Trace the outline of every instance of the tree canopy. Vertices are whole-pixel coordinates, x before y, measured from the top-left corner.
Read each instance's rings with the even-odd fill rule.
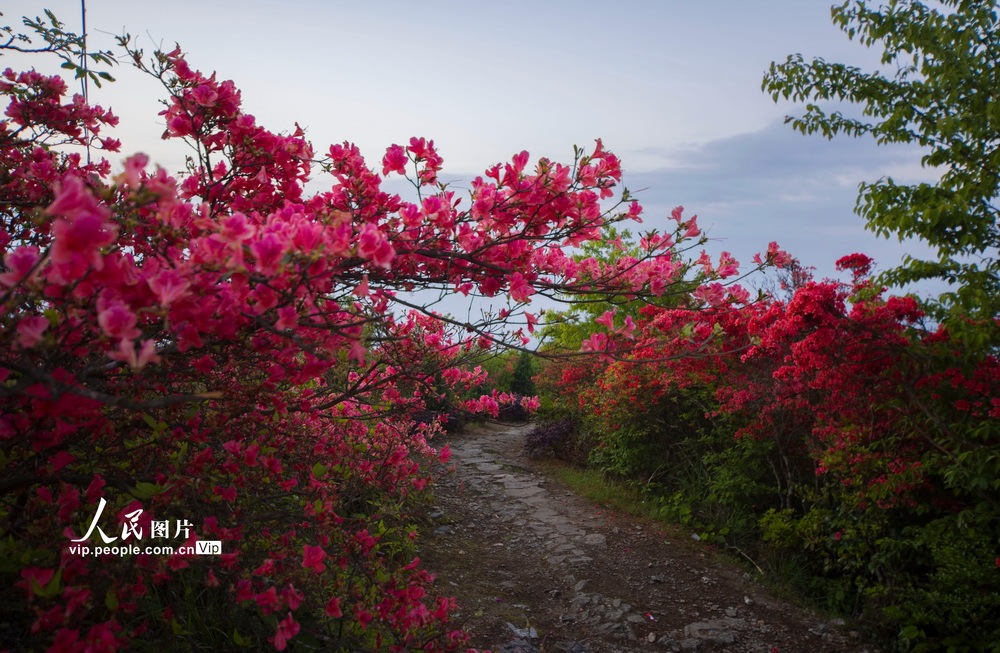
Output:
[[[853,40],[882,50],[881,62],[887,69],[869,72],[857,67],[794,54],[783,63],[773,63],[763,80],[763,87],[772,97],[807,103],[804,114],[785,118],[795,129],[806,134],[870,136],[880,144],[913,143],[922,147],[921,164],[937,176],[937,181],[905,184],[888,177],[860,183],[856,210],[867,222],[867,227],[883,237],[918,238],[931,246],[937,256],[925,260],[909,254],[882,278],[885,282],[902,284],[935,278],[948,283],[948,290],[940,295],[933,314],[978,351],[994,349],[998,341],[996,319],[1000,310],[1000,261],[998,257],[997,199],[1000,185],[1000,107],[995,100],[1000,89],[1000,39],[996,0],[947,0],[931,3],[914,0],[894,0],[878,3],[853,0],[831,8],[833,22]],[[849,115],[841,110],[843,101],[860,106],[861,116]]]

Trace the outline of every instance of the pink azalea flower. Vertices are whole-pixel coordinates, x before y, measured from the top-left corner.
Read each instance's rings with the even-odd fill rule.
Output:
[[[601,317],[594,319],[595,323],[605,326],[606,328],[610,330],[614,328],[614,311],[606,311]]]
[[[792,263],[794,259],[791,255],[781,249],[777,242],[772,241],[769,244],[767,251],[767,258],[768,262],[772,262],[777,268],[782,268]]]
[[[524,315],[526,319],[527,327],[529,333],[534,333],[536,327],[538,323],[538,318],[533,314],[525,311]]]
[[[530,285],[525,277],[519,272],[515,272],[510,278],[510,289],[509,291],[511,298],[518,302],[524,302],[529,301],[529,297],[535,293],[534,288]]]
[[[390,267],[392,260],[395,256],[395,251],[386,237],[378,227],[371,223],[365,223],[362,227],[358,237],[357,246],[358,255],[365,259],[369,260],[378,266],[386,269]]]
[[[232,245],[238,245],[247,240],[253,237],[256,230],[254,226],[250,224],[246,216],[241,213],[235,213],[220,220],[221,226],[220,235],[225,243]]]
[[[700,300],[709,306],[717,306],[723,303],[726,295],[725,287],[718,283],[713,283],[707,285],[701,286],[692,293],[693,297]]]
[[[387,149],[382,161],[383,165],[383,176],[387,176],[391,172],[395,172],[401,175],[405,175],[406,171],[406,166],[409,161],[406,152],[402,146],[394,144]]]
[[[318,573],[325,571],[325,566],[323,562],[327,555],[321,546],[304,545],[303,550],[303,558],[302,567],[310,569]]]
[[[728,252],[724,251],[720,256],[719,266],[716,269],[716,273],[722,278],[733,276],[739,273],[739,262]]]
[[[50,568],[28,567],[21,571],[21,578],[24,580],[15,583],[15,586],[25,589],[29,597],[35,594],[40,590],[44,589],[50,582],[54,576],[55,570]]]
[[[273,585],[265,591],[258,593],[253,597],[258,606],[264,614],[269,614],[278,608],[279,602],[276,589]]]
[[[328,617],[335,618],[339,618],[343,616],[339,597],[332,597],[327,603],[324,612]]]
[[[278,623],[278,626],[274,637],[269,638],[277,650],[284,650],[287,646],[288,641],[300,632],[301,626],[295,620],[290,611],[287,617]]]
[[[259,272],[266,275],[272,275],[277,272],[283,256],[285,252],[285,243],[273,232],[268,232],[250,246],[250,249],[256,259],[255,269]]]
[[[39,249],[34,246],[20,246],[4,255],[4,266],[10,271],[0,274],[0,284],[9,288],[28,281],[30,275],[40,259]]]
[[[98,311],[98,323],[105,334],[111,338],[134,339],[142,333],[136,327],[137,317],[124,302],[119,299],[108,300],[102,296],[98,301],[97,307]]]
[[[245,601],[253,600],[254,596],[250,586],[250,580],[242,579],[237,582],[235,598],[237,602],[241,603]]]
[[[18,336],[18,345],[25,349],[30,349],[40,342],[45,331],[49,326],[49,320],[43,316],[32,316],[21,319],[18,323],[16,329]]]
[[[697,224],[697,217],[696,215],[681,226],[687,227],[685,231],[682,235],[683,238],[695,238],[700,236],[701,232]]]
[[[124,163],[124,169],[121,178],[125,185],[130,188],[138,188],[148,161],[148,156],[144,154],[140,153],[127,158]]]
[[[89,267],[99,271],[103,269],[103,259],[100,249],[114,242],[119,227],[106,221],[110,214],[109,210],[100,204],[78,179],[71,177],[64,182],[54,202],[46,209],[46,213],[65,216],[53,222],[53,243],[49,254],[54,267],[52,280],[61,283],[79,280]]]
[[[156,296],[159,303],[162,307],[166,307],[185,296],[190,285],[175,269],[162,269],[154,278],[147,279],[147,284]]]
[[[161,361],[160,357],[157,353],[155,342],[151,339],[147,339],[143,341],[138,352],[135,349],[134,341],[129,339],[122,339],[119,343],[118,349],[109,354],[109,358],[127,363],[132,370],[140,370],[150,363],[158,363]]]
[[[298,327],[298,314],[296,310],[293,306],[285,306],[277,309],[278,319],[275,324],[275,329],[279,331],[283,331],[286,329]]]
[[[207,84],[201,84],[190,91],[190,97],[194,99],[196,103],[204,107],[213,107],[219,96],[218,92]]]
[[[51,467],[51,473],[57,473],[76,460],[77,457],[65,451],[59,451],[48,460]]]

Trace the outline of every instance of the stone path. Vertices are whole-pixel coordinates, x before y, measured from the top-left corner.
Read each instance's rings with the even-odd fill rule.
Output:
[[[680,533],[672,533],[587,503],[541,474],[521,454],[523,434],[528,427],[492,425],[450,438],[454,471],[442,477],[437,489],[437,505],[431,510],[432,532],[421,554],[426,567],[437,574],[444,591],[456,595],[474,645],[508,653],[562,651],[586,653],[645,651],[722,651],[764,653],[795,651],[851,653],[872,652],[839,620],[823,619],[768,596],[739,568],[717,560],[710,550]]]

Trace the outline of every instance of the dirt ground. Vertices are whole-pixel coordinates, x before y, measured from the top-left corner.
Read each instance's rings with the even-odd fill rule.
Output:
[[[547,477],[521,453],[526,426],[485,425],[446,438],[453,451],[452,471],[440,477],[420,555],[425,567],[437,575],[440,590],[456,597],[461,610],[458,619],[472,636],[471,646],[507,653],[672,651],[780,653],[872,653],[876,650],[841,620],[823,618],[772,596],[737,565],[722,559],[686,533],[649,523],[589,503]]]

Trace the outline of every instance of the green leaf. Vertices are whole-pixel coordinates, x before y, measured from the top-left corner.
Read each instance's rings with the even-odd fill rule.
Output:
[[[40,587],[36,581],[32,580],[31,582],[32,588],[36,595],[45,598],[51,598],[57,596],[61,590],[61,568],[55,572],[55,573],[50,581],[44,587]]]
[[[106,593],[105,600],[105,606],[112,612],[116,611],[119,605],[119,600],[117,594],[113,589],[109,589]]]
[[[153,496],[162,492],[163,490],[162,486],[153,483],[145,482],[139,482],[132,488],[131,493],[132,495],[141,500],[147,500]]]

